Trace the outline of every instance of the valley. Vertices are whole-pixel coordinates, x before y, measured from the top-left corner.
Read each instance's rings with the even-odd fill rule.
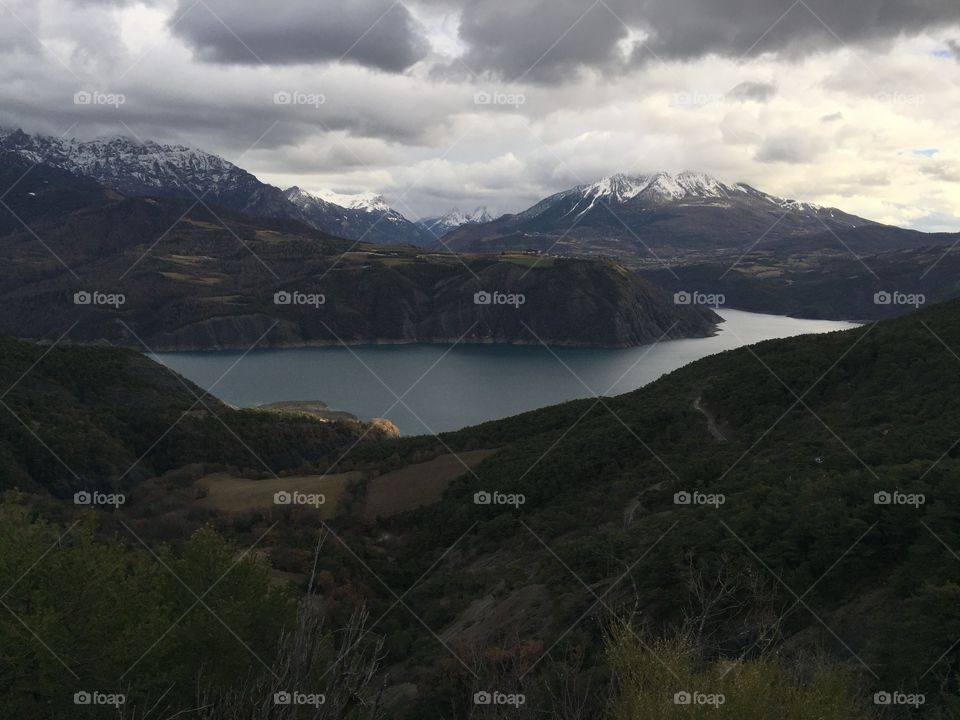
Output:
[[[710,662],[736,657],[731,683],[716,686],[734,702],[747,703],[745,677],[768,642],[779,642],[793,663],[824,647],[849,685],[830,696],[847,714],[879,688],[898,687],[938,700],[956,662],[951,605],[957,565],[951,561],[955,464],[957,359],[949,349],[960,346],[960,306],[950,302],[913,315],[839,333],[770,341],[701,359],[637,391],[601,400],[579,400],[450,433],[403,439],[355,435],[364,425],[286,415],[227,410],[211,399],[193,409],[189,384],[128,350],[6,343],[3,368],[9,384],[33,365],[36,369],[3,400],[25,425],[5,424],[4,456],[20,458],[13,484],[32,491],[6,495],[4,540],[31,543],[22,511],[56,511],[66,524],[76,511],[52,500],[88,486],[94,472],[101,492],[123,491],[126,500],[113,511],[99,510],[87,544],[108,546],[111,528],[132,528],[137,538],[183,548],[177,567],[188,569],[207,526],[241,547],[270,538],[234,579],[249,593],[269,593],[255,576],[303,588],[309,581],[332,617],[346,617],[361,602],[371,608],[370,642],[380,642],[391,716],[416,718],[438,713],[453,699],[464,713],[476,688],[497,687],[523,693],[531,707],[550,707],[552,683],[565,676],[585,703],[596,702],[610,670],[626,652],[642,653],[630,662],[684,663],[662,643],[697,618]],[[104,465],[105,440],[135,448],[163,430],[144,426],[142,442],[111,419],[110,400],[122,392],[140,413],[184,412],[183,450],[148,449],[136,476],[123,472],[125,461]],[[149,696],[154,663],[176,657],[184,674],[230,638],[205,614],[191,625],[218,639],[196,655],[181,632],[169,637],[131,680],[128,703]],[[33,582],[19,587],[7,599],[29,623],[42,623],[54,608]],[[716,612],[686,594],[697,577],[720,577],[730,601]],[[270,653],[242,607],[219,593],[209,601],[232,618],[231,628]],[[104,440],[75,444],[72,422],[97,416]],[[323,505],[269,503],[275,492],[326,495]],[[143,565],[115,587],[115,602],[122,602],[153,565]],[[43,685],[59,669],[45,660],[20,681]],[[75,592],[73,575],[44,576],[61,593]],[[878,492],[924,499],[911,505],[877,503]],[[716,506],[676,501],[678,494],[724,498]],[[106,676],[121,656],[104,655],[95,661]],[[938,667],[936,677],[917,677],[913,667]],[[70,656],[70,639],[58,636],[56,650]],[[95,629],[102,620],[80,612],[84,626]],[[616,634],[628,626],[639,645]],[[135,563],[136,541],[132,542],[124,557]],[[516,499],[512,504],[486,501],[488,496]],[[407,590],[399,607],[392,588]],[[121,615],[111,632],[126,633]],[[44,442],[65,464],[56,465]]]

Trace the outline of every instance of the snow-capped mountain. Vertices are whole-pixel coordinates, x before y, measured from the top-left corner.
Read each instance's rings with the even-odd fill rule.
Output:
[[[30,161],[65,170],[79,176],[90,178],[107,187],[126,195],[137,196],[172,197],[191,199],[202,198],[203,202],[266,217],[297,217],[296,211],[286,201],[280,189],[261,182],[254,175],[216,155],[184,146],[159,144],[151,141],[142,142],[126,137],[117,137],[85,141],[28,134],[18,131],[0,131],[0,148],[17,153]]]
[[[426,238],[421,229],[387,204],[382,196],[373,193],[341,194],[331,191],[309,192],[295,186],[284,191],[285,198],[295,206],[304,218],[313,226],[342,237],[369,242],[385,242],[420,245],[425,244]]]
[[[372,194],[342,195],[335,193],[310,194],[296,187],[285,191],[263,182],[244,169],[214,154],[190,147],[115,137],[86,141],[28,134],[20,130],[0,130],[0,152],[9,151],[26,160],[94,180],[101,185],[126,195],[197,200],[262,217],[296,219],[331,235],[370,242],[423,244],[429,236],[389,206],[381,196]]]
[[[650,255],[648,247],[660,255],[712,248],[742,248],[762,240],[766,242],[875,224],[837,209],[770,195],[743,183],[727,183],[705,173],[685,172],[674,174],[659,172],[647,175],[616,175],[554,194],[522,212],[482,224],[462,226],[451,232],[444,242],[455,250],[472,251],[529,248],[576,254]]]
[[[464,213],[459,208],[455,208],[443,215],[424,218],[420,219],[416,224],[432,236],[440,238],[453,230],[462,226],[489,222],[494,219],[485,206],[480,206],[470,213]]]

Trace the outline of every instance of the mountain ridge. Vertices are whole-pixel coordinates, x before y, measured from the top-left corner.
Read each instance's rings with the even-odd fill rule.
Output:
[[[453,250],[492,251],[529,248],[543,251],[555,247],[568,254],[612,254],[627,260],[715,248],[745,248],[759,238],[782,239],[824,231],[871,226],[879,224],[837,209],[768,194],[744,183],[726,183],[707,173],[686,171],[673,175],[663,171],[645,175],[615,174],[552,194],[525,210],[481,224],[455,229],[446,240]]]
[[[300,196],[303,191],[295,187],[286,191],[264,182],[245,169],[213,153],[179,144],[168,144],[122,136],[83,140],[26,133],[22,130],[0,128],[0,150],[18,155],[30,162],[68,172],[78,177],[89,178],[108,188],[129,196],[185,199],[223,207],[259,217],[295,219],[323,232],[350,240],[423,245],[428,239],[418,227],[373,194],[365,194],[361,197],[329,193],[328,197],[358,203],[351,207],[343,207],[318,195]],[[290,198],[290,190],[296,190],[295,201]]]

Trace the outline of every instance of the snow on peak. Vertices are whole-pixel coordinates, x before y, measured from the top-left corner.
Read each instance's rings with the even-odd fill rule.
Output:
[[[382,195],[370,192],[350,194],[338,193],[332,190],[326,189],[314,192],[309,192],[295,186],[287,191],[288,195],[291,199],[316,199],[345,208],[368,212],[389,213],[394,211],[386,202]]]
[[[486,223],[494,219],[485,206],[479,206],[471,212],[467,213],[462,211],[458,208],[454,208],[442,216],[423,218],[418,223],[434,234],[444,234],[464,225]]]
[[[451,226],[457,226],[485,222],[493,219],[486,207],[482,206],[476,208],[473,212],[467,213],[462,212],[459,208],[454,208],[449,212],[438,219],[438,221]]]

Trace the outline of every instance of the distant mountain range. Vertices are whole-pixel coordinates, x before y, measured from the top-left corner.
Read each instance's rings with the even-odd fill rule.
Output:
[[[121,137],[85,141],[27,134],[22,130],[0,130],[0,152],[12,153],[27,161],[89,179],[125,195],[164,198],[180,198],[220,206],[259,217],[296,219],[318,230],[347,239],[381,243],[425,245],[436,241],[436,237],[388,206],[382,197],[366,193],[358,195],[312,194],[294,186],[285,191],[261,181],[251,173],[214,154],[180,145],[170,145]]]
[[[214,154],[180,145],[141,142],[124,137],[84,141],[0,130],[0,152],[14,153],[25,160],[93,180],[124,195],[197,200],[260,217],[295,219],[326,233],[356,241],[413,245],[464,252],[480,252],[527,249],[574,255],[608,254],[626,261],[675,256],[715,249],[744,249],[760,241],[767,244],[827,232],[877,226],[872,221],[830,208],[770,195],[743,183],[729,184],[703,173],[615,175],[551,195],[523,212],[495,218],[482,206],[467,214],[456,208],[443,215],[411,221],[375,193],[344,194],[293,187],[283,190],[263,182],[244,169]]]
[[[503,216],[490,222],[460,226],[445,239],[445,244],[456,251],[498,251],[524,248],[566,254],[609,254],[624,258],[651,257],[651,250],[660,256],[682,255],[692,250],[745,248],[760,240],[771,241],[831,231],[877,225],[871,221],[835,209],[770,195],[743,183],[729,184],[703,173],[685,172],[676,175],[660,172],[649,175],[614,175],[588,185],[582,185],[552,195],[523,212]]]
[[[295,186],[284,191],[284,196],[307,224],[330,234],[352,240],[378,243],[428,245],[434,238],[423,233],[420,228],[388,205],[381,196],[368,193],[353,195],[342,195],[334,193],[314,194]]]
[[[928,234],[877,223],[836,209],[765,193],[744,183],[728,183],[703,173],[615,175],[551,195],[524,211],[495,218],[482,206],[466,213],[456,208],[445,214],[411,221],[375,193],[346,194],[293,187],[284,190],[262,182],[249,172],[213,154],[179,145],[165,145],[119,137],[86,142],[0,130],[0,178],[9,189],[0,208],[0,235],[38,220],[49,221],[79,209],[102,205],[123,196],[186,200],[265,219],[298,223],[304,236],[309,228],[356,243],[411,245],[439,252],[492,253],[526,251],[573,257],[607,256],[674,291],[696,289],[723,294],[734,307],[761,312],[782,312],[809,317],[868,319],[906,311],[901,307],[874,306],[871,293],[891,289],[924,294],[929,300],[956,296],[960,287],[946,275],[955,266],[949,249],[960,240],[960,234]],[[846,295],[855,277],[861,291],[853,305]]]
[[[418,221],[417,225],[432,236],[439,239],[454,230],[465,225],[473,225],[491,222],[494,218],[488,211],[486,207],[478,207],[471,213],[464,213],[458,208],[453,209],[444,215],[424,218]]]

